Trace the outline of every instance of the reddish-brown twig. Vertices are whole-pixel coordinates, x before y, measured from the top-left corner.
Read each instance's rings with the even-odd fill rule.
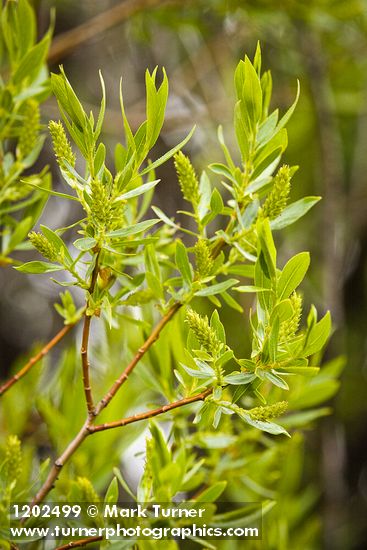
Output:
[[[102,431],[119,427],[122,427],[132,423],[148,419],[165,413],[180,407],[199,401],[204,400],[212,391],[212,387],[199,394],[176,401],[150,411],[148,411],[130,416],[123,419],[90,427],[89,431],[91,434]]]
[[[66,549],[81,547],[86,546],[95,542],[102,541],[104,537],[100,536],[94,536],[96,537],[92,537],[78,540],[79,541],[73,541],[61,546],[56,548],[56,550],[68,550]]]
[[[94,405],[90,379],[90,368],[88,351],[90,331],[91,319],[92,317],[86,308],[84,315],[84,319],[81,349],[82,368],[83,378],[83,384],[87,407],[88,413],[90,415],[94,415]],[[99,269],[100,250],[98,250],[95,259],[95,263],[89,288],[89,294],[92,295],[97,281]]]
[[[60,472],[63,467],[69,459],[89,435],[105,430],[124,426],[131,423],[142,421],[178,408],[205,399],[212,391],[212,387],[199,394],[170,403],[159,408],[132,416],[115,422],[94,426],[93,424],[95,417],[89,415],[81,430],[65,450],[61,456],[56,460],[45,482],[31,503],[31,507],[41,502],[54,486]]]
[[[0,396],[2,395],[9,389],[19,380],[26,375],[35,364],[48,354],[53,347],[61,340],[65,337],[68,332],[73,328],[78,321],[77,322],[66,325],[35,355],[10,379],[0,386]]]

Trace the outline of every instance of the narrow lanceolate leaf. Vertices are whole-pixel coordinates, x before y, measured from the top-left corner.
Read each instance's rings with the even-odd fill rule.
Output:
[[[223,492],[227,485],[227,481],[218,481],[200,493],[195,499],[196,502],[202,502],[206,503],[211,502],[215,502]]]
[[[209,296],[217,294],[219,294],[224,291],[236,284],[239,281],[236,279],[229,279],[229,280],[207,287],[195,292],[195,295],[204,297],[205,296]]]
[[[236,290],[237,292],[244,293],[254,293],[266,291],[270,291],[270,289],[266,288],[248,285],[242,285],[244,286],[239,286],[234,288],[233,290]]]
[[[188,255],[185,247],[181,241],[176,241],[176,252],[175,256],[176,262],[177,267],[180,272],[185,283],[186,283],[190,286],[192,282],[193,278],[191,266],[189,262]]]
[[[56,264],[40,261],[32,261],[15,268],[19,271],[26,273],[36,274],[52,272],[63,270],[63,266]]]
[[[304,356],[309,356],[314,354],[321,350],[325,344],[330,334],[331,328],[331,319],[330,314],[328,311],[325,316],[317,323],[312,327],[308,335],[305,346],[302,352]]]
[[[282,367],[278,366],[277,369],[283,371],[287,373],[300,375],[307,376],[315,376],[319,373],[320,369],[319,367],[305,366],[304,367],[300,366],[288,366]]]
[[[289,436],[288,432],[281,426],[272,422],[262,421],[251,418],[251,416],[247,414],[240,414],[241,418],[247,423],[252,426],[258,429],[274,435],[281,435],[283,434]]]
[[[165,154],[150,164],[138,174],[141,176],[144,175],[164,163],[176,154],[179,150],[183,148],[186,143],[190,140],[194,132],[196,127],[194,126],[187,136],[176,146],[170,150]]]
[[[119,196],[119,200],[126,200],[140,195],[145,193],[157,185],[160,181],[160,179],[149,182],[142,185]]]
[[[308,212],[322,197],[309,196],[299,200],[286,207],[279,216],[270,222],[271,230],[279,230],[284,228],[294,223]]]
[[[262,253],[269,273],[270,278],[274,278],[276,274],[276,250],[275,246],[271,232],[269,220],[265,219],[257,224],[257,229],[260,247]]]
[[[107,237],[114,238],[121,238],[140,233],[150,228],[161,221],[158,219],[152,219],[141,222],[137,223],[137,224],[112,231],[106,234]]]
[[[297,288],[304,278],[310,263],[310,256],[308,252],[301,252],[290,259],[286,264],[279,278],[277,285],[277,294],[279,299],[281,300],[289,297],[293,291]]]

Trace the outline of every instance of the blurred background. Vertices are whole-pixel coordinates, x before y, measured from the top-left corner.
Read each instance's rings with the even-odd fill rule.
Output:
[[[334,334],[327,352],[327,358],[345,355],[346,361],[339,392],[332,402],[335,414],[319,422],[317,430],[310,434],[309,452],[315,454],[315,460],[306,461],[306,477],[317,481],[323,492],[318,514],[322,517],[324,548],[367,548],[367,321],[366,317],[367,287],[367,4],[364,0],[285,0],[281,2],[228,0],[195,1],[165,0],[78,0],[35,1],[41,34],[49,27],[50,8],[56,7],[55,37],[49,56],[49,68],[55,72],[62,63],[69,78],[86,107],[97,111],[100,100],[99,68],[106,82],[108,107],[104,129],[104,138],[112,161],[115,142],[122,140],[123,130],[118,97],[119,80],[121,75],[128,117],[135,130],[144,118],[144,68],[165,67],[170,81],[170,95],[164,131],[156,148],[156,157],[179,141],[196,122],[197,130],[186,150],[199,172],[211,162],[223,162],[217,139],[217,126],[222,123],[228,144],[234,144],[232,125],[234,95],[232,79],[235,66],[244,55],[253,56],[257,41],[261,41],[264,67],[271,69],[274,83],[274,105],[286,109],[295,97],[297,77],[301,85],[301,99],[289,126],[289,146],[283,161],[301,167],[294,178],[293,199],[306,195],[322,195],[322,202],[284,235],[280,248],[281,261],[300,250],[311,250],[312,264],[305,290],[306,300],[312,300],[320,310],[331,309],[334,325]],[[61,324],[52,308],[60,289],[45,278],[25,276],[12,270],[1,270],[0,340],[2,376],[10,365],[37,340],[42,341],[52,336]],[[156,204],[171,216],[183,205],[171,162],[157,174],[165,184],[158,186]],[[74,216],[68,204],[53,208],[51,200],[43,218],[44,223],[52,227],[70,224]],[[51,164],[55,188],[62,187],[57,170],[53,164],[50,140],[48,140],[38,165]],[[59,117],[56,102],[50,99],[43,107],[43,123]],[[232,342],[241,338],[237,322],[233,322]],[[235,321],[238,314],[232,311],[221,314]]]

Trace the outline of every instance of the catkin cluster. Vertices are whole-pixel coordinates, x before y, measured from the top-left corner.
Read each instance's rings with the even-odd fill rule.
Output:
[[[199,183],[198,178],[192,165],[188,157],[186,156],[180,151],[176,154],[174,158],[174,162],[179,182],[180,187],[184,198],[193,204],[198,204],[200,198],[199,189]]]
[[[196,266],[196,271],[200,279],[211,275],[213,267],[213,261],[209,247],[207,243],[204,239],[199,239],[196,243],[194,247],[195,260]]]
[[[53,146],[55,154],[57,161],[60,166],[62,165],[63,161],[67,161],[74,168],[76,157],[72,150],[71,145],[67,137],[63,126],[61,122],[50,121],[49,126],[49,130],[52,138]]]
[[[290,183],[293,172],[288,165],[283,165],[278,171],[274,178],[273,186],[264,203],[262,209],[262,215],[266,218],[275,219],[283,211],[287,204],[290,192]]]
[[[18,141],[16,153],[18,158],[24,158],[31,153],[35,146],[36,145],[40,127],[40,115],[38,102],[32,99],[28,99],[25,104],[21,114],[22,118],[22,123]]]
[[[289,297],[293,308],[293,313],[291,317],[282,323],[281,322],[279,333],[279,338],[280,342],[286,341],[293,337],[296,333],[299,327],[300,322],[302,313],[302,296],[295,292]]]
[[[112,211],[112,206],[108,192],[106,187],[100,179],[95,178],[90,182],[91,196],[91,202],[90,207],[91,221],[96,227],[100,229],[105,228],[108,226],[111,219]]]
[[[248,413],[254,420],[265,421],[278,417],[284,414],[287,409],[288,405],[287,401],[282,401],[266,406],[262,406],[256,407],[247,411]]]
[[[207,316],[201,316],[192,309],[188,309],[186,316],[186,321],[198,340],[202,347],[210,354],[214,356],[218,355],[222,347],[222,343],[217,336],[215,331],[209,324]]]
[[[88,478],[84,477],[77,477],[76,483],[80,493],[80,500],[83,502],[89,502],[94,503],[99,502],[99,497],[94,488],[91,482]]]
[[[21,443],[18,437],[14,435],[9,435],[6,442],[5,455],[4,469],[5,479],[11,482],[16,482],[18,481],[22,471],[22,460]]]
[[[55,246],[46,238],[43,234],[32,231],[28,235],[30,241],[36,250],[43,256],[47,259],[53,262],[58,260],[59,256],[59,253]]]

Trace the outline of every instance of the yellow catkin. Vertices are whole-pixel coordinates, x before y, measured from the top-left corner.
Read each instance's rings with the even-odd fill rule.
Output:
[[[278,171],[274,178],[273,186],[264,203],[262,209],[262,215],[271,219],[273,219],[280,215],[286,206],[289,198],[290,190],[290,183],[293,171],[291,169],[288,165],[283,165]]]
[[[57,261],[59,256],[58,252],[54,245],[43,235],[39,233],[32,231],[28,235],[30,241],[36,250],[43,256],[47,259],[51,261]]]
[[[22,158],[27,157],[32,151],[36,145],[40,127],[40,115],[38,102],[30,98],[26,103],[21,114],[22,118],[22,123],[17,146],[17,157]]]
[[[274,404],[267,406],[260,406],[249,410],[248,413],[254,420],[265,421],[278,417],[284,414],[287,409],[288,405],[287,401],[281,401]]]
[[[201,316],[192,309],[188,309],[186,316],[186,321],[198,340],[202,347],[209,353],[215,356],[220,352],[222,345],[221,341],[218,338],[214,329],[210,327],[207,316]]]
[[[53,146],[56,158],[59,165],[61,165],[64,160],[68,162],[74,168],[76,157],[72,150],[71,145],[67,137],[63,126],[61,122],[50,121],[49,126],[49,130],[52,138]]]
[[[192,165],[187,155],[186,157],[181,151],[176,154],[174,158],[174,162],[178,178],[182,193],[185,199],[190,202],[194,204],[198,204],[200,196],[199,193],[199,183],[198,178]]]
[[[9,435],[6,442],[5,455],[5,461],[4,468],[5,478],[9,481],[7,482],[13,483],[18,481],[22,471],[22,460],[21,443],[18,437],[14,435]]]
[[[97,503],[100,499],[91,482],[88,478],[79,476],[76,481],[77,486],[80,492],[80,497],[82,502],[86,502]]]
[[[298,294],[295,291],[290,297],[293,309],[293,313],[292,316],[281,324],[279,334],[279,341],[283,342],[293,337],[296,333],[299,327],[300,322],[302,313],[302,297]]]
[[[196,271],[200,278],[208,277],[211,273],[213,268],[213,261],[209,247],[207,243],[204,239],[199,239],[196,243],[194,247],[195,260],[196,264]]]
[[[111,217],[111,202],[109,198],[107,190],[103,183],[98,179],[96,178],[91,181],[90,187],[91,189],[91,203],[90,207],[91,219],[92,223],[98,228],[103,228],[107,227],[110,221]]]

